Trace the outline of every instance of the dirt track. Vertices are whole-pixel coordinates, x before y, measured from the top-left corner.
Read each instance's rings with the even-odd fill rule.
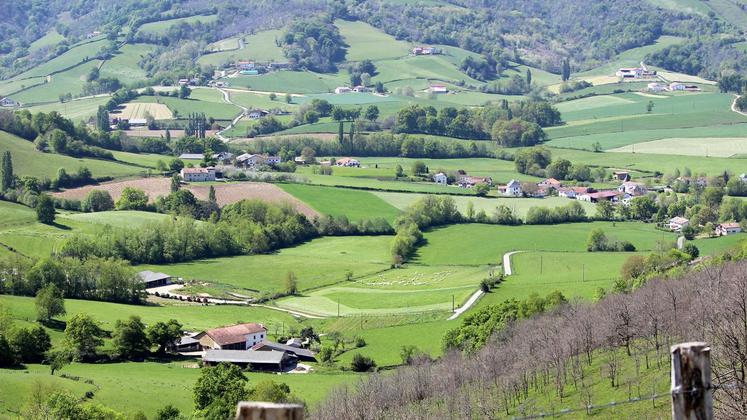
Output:
[[[216,198],[220,207],[245,199],[257,199],[273,203],[289,203],[298,211],[311,218],[318,216],[318,213],[306,204],[274,185],[267,183],[249,182],[226,184],[215,184]],[[72,189],[52,194],[57,197],[82,200],[90,191],[95,189],[108,191],[116,203],[125,187],[131,187],[144,190],[152,203],[159,196],[164,196],[170,194],[170,178],[153,177],[133,180],[112,182]],[[198,199],[207,200],[209,191],[209,185],[187,184],[182,187],[191,191]]]

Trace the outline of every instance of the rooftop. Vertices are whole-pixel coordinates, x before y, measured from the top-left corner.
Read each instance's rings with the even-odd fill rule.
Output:
[[[142,282],[148,282],[171,278],[173,276],[160,272],[154,272],[149,270],[145,270],[138,273],[138,277],[140,278]]]
[[[283,358],[287,353],[283,351],[273,351],[235,350],[216,350],[210,349],[205,351],[205,353],[202,357],[203,361],[212,362],[250,363],[280,364]]]
[[[315,356],[313,352],[307,349],[303,349],[298,347],[267,341],[266,340],[259,343],[252,347],[252,350],[259,350],[263,348],[268,348],[273,350],[271,351],[286,351],[303,357],[314,358]]]
[[[256,333],[264,333],[267,331],[265,327],[257,323],[245,323],[231,326],[217,328],[206,331],[206,334],[216,342],[217,344],[222,345],[232,344],[246,341],[246,335]]]

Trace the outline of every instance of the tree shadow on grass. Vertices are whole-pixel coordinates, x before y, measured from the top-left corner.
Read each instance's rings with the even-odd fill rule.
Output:
[[[66,327],[66,322],[61,320],[51,319],[52,320],[44,321],[40,321],[41,324],[50,329],[57,331],[64,331]]]

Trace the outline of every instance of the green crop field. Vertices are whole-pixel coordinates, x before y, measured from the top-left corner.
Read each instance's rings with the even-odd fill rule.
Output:
[[[28,79],[12,80],[0,81],[0,96],[10,96],[15,97],[15,93],[22,89],[44,83],[46,78],[42,77],[33,77]]]
[[[503,205],[507,206],[513,210],[518,217],[524,218],[530,207],[555,207],[567,205],[573,201],[563,197],[548,197],[543,199],[527,198],[491,198],[460,196],[452,197],[461,213],[465,214],[469,203],[471,203],[475,212],[482,210],[490,216],[498,206]],[[375,194],[398,209],[403,210],[424,195],[421,194],[402,193],[388,192],[375,192]],[[578,201],[590,215],[595,214],[595,206],[591,203]]]
[[[335,24],[339,29],[346,43],[349,45],[346,57],[348,61],[360,61],[364,59],[376,60],[402,57],[408,55],[411,46],[405,42],[397,40],[393,37],[363,22],[353,21],[336,20]]]
[[[236,90],[228,90],[229,94],[232,101],[237,104],[244,106],[250,109],[254,108],[267,109],[272,109],[279,108],[290,112],[294,111],[300,98],[294,97],[291,103],[286,103],[284,97],[279,97],[274,100],[271,100],[268,94],[263,94],[247,92],[243,92]]]
[[[95,67],[96,67],[102,62],[98,60],[93,60],[76,66],[68,70],[52,75],[49,82],[29,89],[14,95],[14,99],[24,104],[35,104],[53,102],[59,101],[60,95],[70,94],[74,96],[78,96],[82,95],[86,75]]]
[[[204,113],[207,117],[211,117],[221,120],[230,120],[237,116],[241,111],[241,109],[231,104],[224,102],[221,93],[215,90],[209,89],[194,89],[190,98],[184,99],[180,99],[175,97],[153,96],[141,96],[132,102],[149,103],[160,103],[164,104],[174,113],[181,117],[185,117],[191,113]]]
[[[61,115],[74,121],[86,121],[91,117],[95,116],[99,107],[105,104],[111,99],[107,96],[95,97],[75,100],[62,103],[56,102],[34,106],[27,108],[31,113],[43,112],[47,113],[53,111],[58,111]]]
[[[150,269],[160,271],[189,280],[198,280],[230,286],[244,294],[270,293],[283,291],[285,278],[290,271],[297,276],[298,287],[301,291],[344,281],[348,272],[357,277],[389,269],[389,257],[388,250],[392,237],[388,236],[379,237],[338,237],[320,238],[299,246],[283,249],[273,254],[241,256],[211,259],[168,265],[139,266],[138,270]]]
[[[480,300],[480,305],[496,304],[511,298],[524,299],[533,293],[544,296],[556,290],[562,292],[566,298],[579,297],[589,299],[593,297],[596,290],[600,287],[609,290],[616,279],[620,277],[619,272],[624,263],[633,253],[603,252],[521,252],[510,256],[513,275],[508,277],[495,289]]]
[[[419,249],[416,261],[425,264],[448,264],[473,265],[498,264],[502,262],[502,257],[506,252],[518,250],[531,251],[547,251],[582,252],[586,250],[586,243],[590,232],[596,228],[600,228],[610,237],[631,242],[641,251],[654,249],[658,241],[662,239],[672,242],[677,238],[674,234],[655,230],[653,225],[634,222],[592,222],[545,226],[539,225],[505,226],[474,224],[458,225],[435,229],[424,233],[427,245]],[[453,247],[456,242],[459,246]]]
[[[337,216],[346,216],[352,221],[382,217],[392,222],[399,213],[397,209],[370,192],[346,189],[315,186],[299,184],[281,184],[282,189],[308,204],[322,214]]]
[[[129,84],[136,82],[146,80],[147,74],[138,64],[141,60],[155,49],[155,46],[148,44],[126,44],[110,59],[105,61],[100,70],[101,77],[113,77],[119,79],[122,83]]]
[[[54,47],[65,39],[64,35],[59,34],[56,29],[51,29],[47,34],[31,43],[28,49],[30,53],[34,53],[44,48],[50,47]]]
[[[349,83],[345,74],[320,74],[309,72],[285,71],[278,71],[255,76],[240,76],[229,79],[232,86],[238,86],[260,91],[284,93],[327,93],[333,91],[338,86],[343,86]]]
[[[736,155],[743,155],[747,154],[747,137],[730,138],[697,137],[699,138],[671,138],[635,144],[621,147],[610,150],[612,152],[620,152],[667,155],[676,154],[676,155],[730,157]]]
[[[4,132],[0,132],[0,152],[11,151],[15,174],[54,178],[59,168],[64,168],[70,173],[76,172],[79,167],[87,167],[92,173],[94,177],[101,177],[105,176],[120,177],[144,174],[145,170],[142,168],[112,161],[84,158],[75,158],[63,155],[48,153],[44,153],[37,151],[32,142],[20,138]]]
[[[218,17],[217,15],[197,15],[188,17],[163,20],[144,24],[139,28],[139,32],[143,33],[158,34],[163,34],[167,32],[169,28],[170,28],[181,23],[186,23],[193,24],[197,22],[208,23],[216,21]]]

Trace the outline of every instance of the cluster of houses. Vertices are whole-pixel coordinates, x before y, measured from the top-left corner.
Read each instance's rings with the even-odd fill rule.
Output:
[[[335,94],[339,94],[354,93],[352,92],[359,93],[364,93],[371,92],[371,89],[365,86],[359,85],[358,86],[350,87],[343,86],[341,87],[336,87],[334,91]]]
[[[736,222],[725,222],[717,225],[714,230],[715,236],[726,236],[742,232],[742,228],[740,224]],[[686,227],[690,226],[690,220],[684,217],[678,216],[670,219],[667,225],[668,228],[674,232],[680,232]]]
[[[280,372],[293,369],[299,361],[316,361],[315,354],[306,348],[308,341],[304,342],[297,338],[290,339],[285,344],[272,342],[267,339],[267,329],[262,324],[254,323],[243,323],[234,325],[211,329],[197,333],[187,334],[172,346],[171,350],[180,353],[188,353],[201,352],[203,364],[207,366],[223,363],[230,363],[238,365],[244,368],[249,367],[254,370],[259,370]]]
[[[421,55],[436,55],[441,53],[441,51],[437,48],[431,46],[425,47],[427,46],[417,46],[412,48],[411,53],[411,54],[416,56]]]
[[[673,82],[667,85],[662,83],[657,82],[653,82],[648,84],[646,90],[653,93],[658,93],[668,91],[672,92],[677,91],[685,91],[696,92],[701,90],[699,86],[692,84],[686,84],[679,82]]]
[[[638,79],[653,78],[657,77],[657,72],[654,70],[650,70],[645,67],[642,62],[640,67],[630,68],[620,68],[616,71],[615,75],[623,80]]]

